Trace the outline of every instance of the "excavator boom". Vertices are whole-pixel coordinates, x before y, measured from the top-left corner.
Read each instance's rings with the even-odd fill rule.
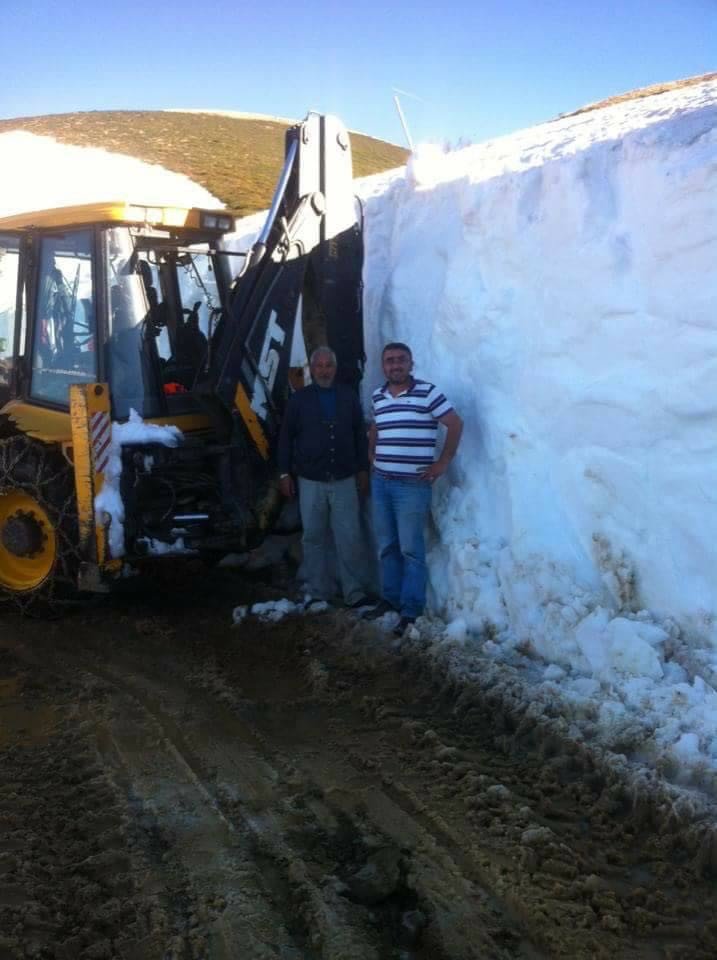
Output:
[[[242,418],[262,456],[270,456],[289,391],[289,369],[297,341],[309,353],[317,346],[327,344],[337,353],[338,379],[356,386],[361,378],[364,361],[362,322],[362,232],[353,191],[350,142],[345,128],[336,117],[310,114],[306,120],[286,131],[285,162],[264,227],[253,246],[232,291],[227,317],[217,333],[217,344],[204,395],[211,389],[225,412]]]

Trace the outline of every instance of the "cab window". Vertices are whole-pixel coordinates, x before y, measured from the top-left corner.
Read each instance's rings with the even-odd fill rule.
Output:
[[[62,405],[69,405],[69,386],[74,383],[92,382],[97,379],[96,329],[92,261],[93,234],[89,229],[45,236],[41,240],[39,254],[40,266],[36,296],[32,352],[31,395],[35,398]]]
[[[169,413],[180,413],[197,410],[192,392],[207,369],[209,361],[209,346],[221,312],[219,291],[210,254],[202,244],[177,250],[162,249],[161,244],[153,248],[152,238],[142,237],[137,244],[135,268],[142,278],[149,305],[148,334],[153,335],[159,374],[160,390]]]

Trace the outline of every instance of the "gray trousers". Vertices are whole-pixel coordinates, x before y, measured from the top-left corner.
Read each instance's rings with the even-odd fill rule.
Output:
[[[355,476],[340,480],[321,482],[298,477],[300,507],[303,530],[303,571],[308,594],[314,598],[329,599],[333,593],[333,575],[327,570],[328,532],[332,533],[336,551],[337,571],[345,602],[350,605],[369,592],[365,583],[365,546],[359,519],[360,507]]]

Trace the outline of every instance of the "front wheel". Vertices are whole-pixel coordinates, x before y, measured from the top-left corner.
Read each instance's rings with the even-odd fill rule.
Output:
[[[58,614],[77,601],[77,574],[79,566],[77,518],[73,471],[58,449],[22,435],[0,440],[0,592],[17,603],[25,613],[38,616]]]

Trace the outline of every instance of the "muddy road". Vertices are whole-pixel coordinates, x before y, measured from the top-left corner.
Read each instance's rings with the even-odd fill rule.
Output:
[[[152,580],[138,592],[50,624],[20,619],[11,609],[0,609],[0,959],[111,960],[537,960],[541,958],[714,958],[717,954],[717,895],[713,851],[696,830],[630,790],[587,753],[526,728],[484,691],[460,688],[425,665],[419,640],[395,641],[343,611],[263,625],[250,618],[233,628],[232,606],[286,595],[286,585],[219,570],[209,574],[189,569],[171,579]]]

